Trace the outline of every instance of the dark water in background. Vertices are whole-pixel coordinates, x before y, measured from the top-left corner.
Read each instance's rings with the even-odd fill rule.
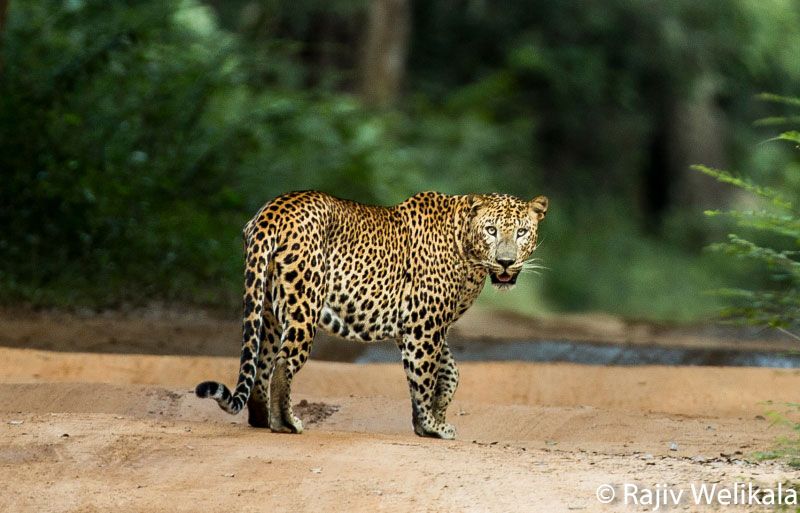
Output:
[[[800,368],[800,353],[758,352],[730,349],[711,349],[609,344],[565,341],[475,341],[449,343],[457,361],[514,361],[537,362],[565,362],[595,365],[621,365],[625,366],[646,365],[734,366],[772,367],[777,368]],[[325,360],[347,361],[359,363],[395,362],[400,360],[399,350],[393,342],[353,346],[342,352],[341,342],[329,342],[338,346],[322,347],[314,357]]]

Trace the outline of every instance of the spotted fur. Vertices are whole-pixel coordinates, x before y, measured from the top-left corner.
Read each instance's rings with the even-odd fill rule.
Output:
[[[302,423],[292,412],[290,393],[291,380],[307,360],[317,327],[344,338],[364,342],[392,339],[398,342],[411,394],[413,427],[417,435],[454,438],[456,429],[446,422],[446,410],[458,385],[459,373],[446,341],[447,329],[474,303],[488,275],[498,288],[512,287],[536,245],[538,225],[547,212],[548,200],[543,195],[526,202],[505,194],[449,196],[433,192],[420,193],[393,207],[368,206],[341,200],[317,191],[284,194],[264,206],[244,228],[246,259],[242,350],[239,377],[233,393],[223,384],[205,381],[196,387],[197,396],[215,398],[223,410],[236,415],[247,403],[250,424],[280,432],[302,432]]]

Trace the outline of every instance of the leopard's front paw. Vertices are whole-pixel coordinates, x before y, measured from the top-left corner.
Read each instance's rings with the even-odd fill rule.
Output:
[[[431,422],[433,423],[419,424],[415,425],[415,433],[420,436],[437,438],[449,440],[455,439],[456,435],[456,429],[452,424],[437,422]]]
[[[453,440],[456,436],[456,428],[452,424],[446,423],[442,423],[440,430],[436,431],[436,435],[440,438],[448,440]]]
[[[270,428],[272,432],[277,433],[293,433],[293,430],[288,426],[283,423],[282,419],[278,419],[272,418],[270,422]]]
[[[269,426],[272,431],[278,433],[302,433],[303,429],[302,422],[297,418],[293,416],[287,418],[279,415],[273,415],[270,419],[270,424]]]
[[[299,434],[303,432],[304,427],[302,422],[299,418],[292,414],[285,419],[286,423],[293,432]]]

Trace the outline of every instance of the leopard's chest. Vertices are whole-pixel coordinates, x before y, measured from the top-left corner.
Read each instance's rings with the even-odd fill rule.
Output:
[[[454,322],[465,312],[471,307],[480,294],[486,281],[487,272],[481,269],[470,269],[464,276],[460,291],[460,295],[453,322]]]

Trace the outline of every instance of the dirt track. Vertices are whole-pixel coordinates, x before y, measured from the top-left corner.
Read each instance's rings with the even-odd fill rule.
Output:
[[[310,403],[301,409],[308,424],[305,435],[279,435],[246,427],[243,416],[228,417],[213,402],[195,399],[189,388],[201,378],[233,379],[237,360],[229,358],[75,354],[1,349],[0,396],[0,470],[3,476],[0,511],[386,511],[595,511],[601,508],[593,495],[598,485],[629,483],[685,485],[699,481],[755,481],[769,485],[797,478],[796,473],[781,464],[743,462],[756,450],[768,448],[783,430],[762,419],[760,399],[788,397],[800,384],[799,372],[762,369],[654,368],[609,368],[538,364],[463,364],[463,383],[450,414],[460,433],[456,442],[422,439],[412,435],[403,374],[399,366],[310,362],[298,378],[296,400]],[[616,511],[638,510],[615,504]]]
[[[768,448],[788,430],[764,420],[765,400],[796,401],[800,383],[800,371],[745,368],[673,367],[590,367],[570,364],[462,363],[462,382],[449,416],[460,432],[455,443],[421,438],[412,434],[406,384],[400,364],[355,365],[311,360],[296,379],[295,398],[308,429],[303,435],[279,435],[245,426],[245,415],[230,417],[210,401],[196,399],[190,391],[199,380],[219,379],[229,383],[236,377],[236,357],[110,354],[95,328],[100,321],[68,320],[66,331],[34,335],[61,350],[91,345],[107,354],[0,348],[0,511],[124,511],[167,512],[241,511],[528,511],[535,512],[652,510],[619,503],[601,507],[594,494],[600,484],[685,487],[698,482],[732,483],[753,481],[767,487],[799,479],[797,472],[778,462],[753,463],[752,453]],[[199,334],[170,321],[154,321],[144,330],[150,344],[162,343],[165,353],[193,352],[188,344]],[[697,507],[685,501],[674,509],[696,511]],[[739,505],[730,511],[761,510]],[[0,324],[0,338],[9,336]]]

